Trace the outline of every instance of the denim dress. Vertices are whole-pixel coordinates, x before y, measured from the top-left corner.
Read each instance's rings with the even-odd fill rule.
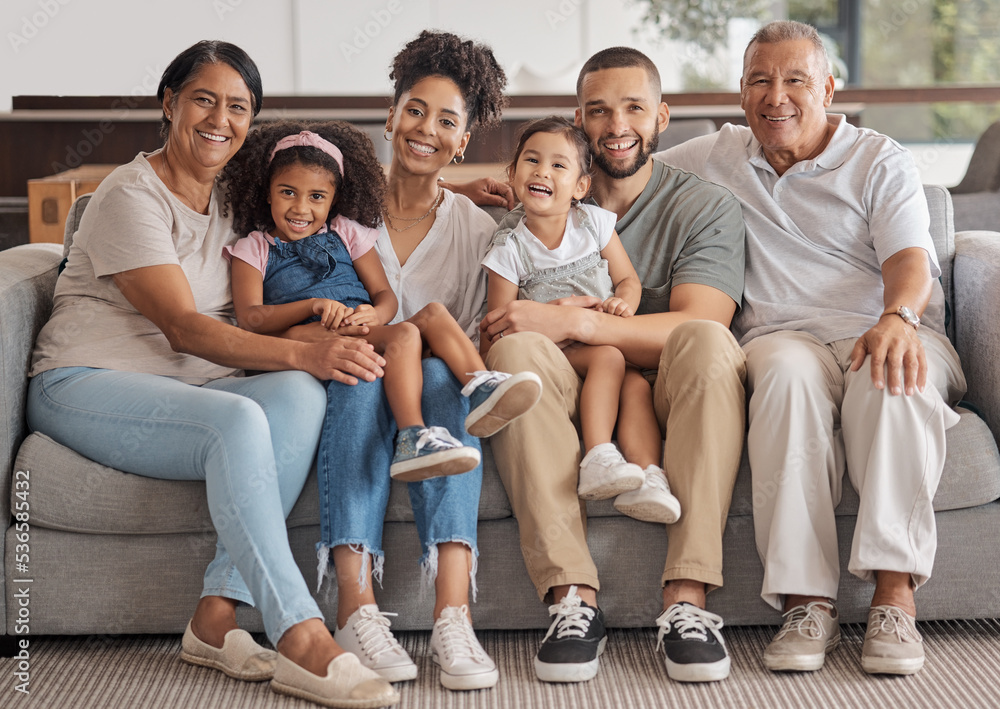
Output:
[[[348,249],[336,232],[323,232],[297,241],[283,242],[276,239],[269,249],[268,258],[263,284],[263,302],[267,305],[276,305],[313,298],[323,298],[338,301],[348,307],[355,308],[361,304],[370,304],[371,300],[358,276]],[[319,316],[313,316],[303,322],[319,321]]]

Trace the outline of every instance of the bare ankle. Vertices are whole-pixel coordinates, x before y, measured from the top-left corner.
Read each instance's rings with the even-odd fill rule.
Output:
[[[669,580],[663,588],[663,608],[666,609],[677,603],[687,602],[704,609],[706,601],[706,587],[704,583],[686,579]]]
[[[819,596],[811,596],[790,594],[786,596],[783,608],[785,613],[796,607],[803,606],[813,602],[818,602],[827,603],[833,606],[834,602],[833,599]],[[829,614],[833,615],[831,611],[821,607],[820,609]]]
[[[326,669],[330,661],[344,652],[334,640],[331,634],[320,619],[314,618],[299,623],[288,629],[277,642],[277,649],[280,654],[308,671],[321,677],[326,675]]]
[[[585,585],[577,585],[576,590],[576,594],[588,605],[592,607],[597,607],[596,590],[592,587]],[[571,585],[562,585],[551,588],[553,603],[559,603],[562,599],[568,595]]]
[[[200,599],[191,621],[192,632],[201,641],[217,648],[222,648],[227,633],[239,627],[236,621],[235,610],[237,604],[235,600],[219,596],[205,596]]]

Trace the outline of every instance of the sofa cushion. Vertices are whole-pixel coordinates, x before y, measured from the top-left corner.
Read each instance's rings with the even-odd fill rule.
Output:
[[[18,453],[15,469],[30,471],[32,525],[51,529],[94,534],[164,534],[215,531],[209,515],[204,483],[197,481],[168,481],[125,473],[90,460],[37,432],[25,439]],[[479,510],[480,520],[505,518],[511,515],[509,503],[490,456],[486,456],[489,467],[484,478]],[[316,474],[313,470],[306,482],[304,491],[287,520],[290,527],[319,524]],[[413,522],[413,516],[405,484],[393,482],[386,517],[386,522]]]
[[[1000,499],[1000,453],[989,429],[985,422],[973,412],[958,407],[961,421],[947,432],[947,456],[942,477],[933,502],[935,511],[970,508]],[[736,482],[729,512],[730,516],[752,515],[753,499],[749,464],[745,450]],[[836,515],[857,515],[859,497],[845,476],[841,501],[836,510]],[[588,514],[592,517],[617,515],[612,500],[588,503]]]

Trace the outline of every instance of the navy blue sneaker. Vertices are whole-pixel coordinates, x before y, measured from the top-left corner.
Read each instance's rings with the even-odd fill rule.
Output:
[[[656,620],[658,627],[657,651],[662,647],[665,651],[665,662],[668,675],[673,681],[690,682],[700,682],[719,681],[729,676],[730,660],[724,642],[719,631],[723,626],[722,618],[687,602],[670,605]]]
[[[606,642],[604,615],[600,609],[589,606],[576,593],[576,586],[571,586],[568,595],[558,603],[549,607],[550,616],[555,616],[535,659],[536,675],[540,680],[550,682],[578,682],[592,680],[599,670],[599,657],[603,652]]]

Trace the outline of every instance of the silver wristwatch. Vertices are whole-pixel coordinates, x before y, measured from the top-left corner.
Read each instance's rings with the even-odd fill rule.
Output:
[[[912,309],[902,304],[894,313],[904,320],[908,324],[912,326],[915,330],[919,328],[920,324],[920,319]]]

